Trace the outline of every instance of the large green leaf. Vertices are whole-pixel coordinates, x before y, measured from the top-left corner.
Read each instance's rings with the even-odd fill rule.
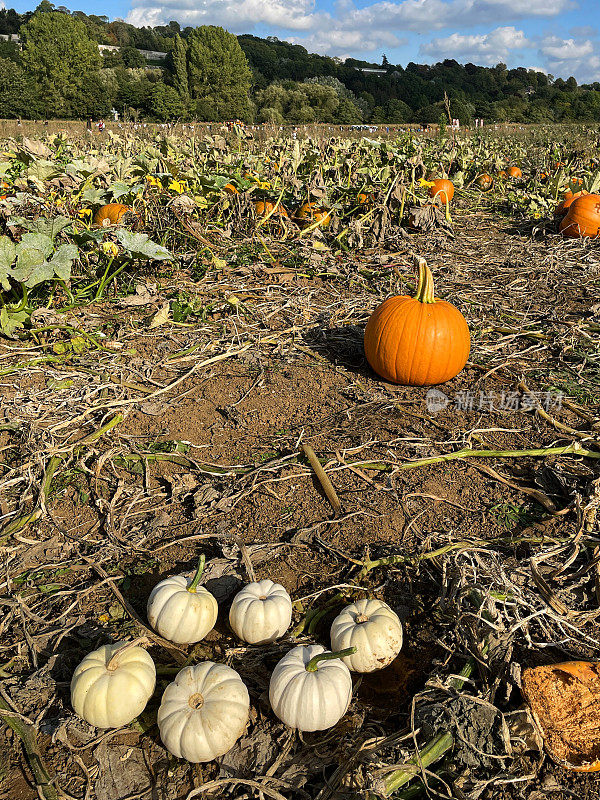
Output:
[[[101,204],[105,198],[105,194],[104,190],[98,189],[92,186],[86,188],[83,192],[81,196],[82,200],[88,203],[93,204]]]
[[[29,220],[23,217],[11,217],[9,221],[9,225],[15,225],[32,233],[39,233],[49,237],[53,241],[60,232],[72,224],[72,220],[64,216],[60,215],[53,218],[39,217],[34,220]]]
[[[126,195],[130,192],[130,188],[128,184],[124,183],[125,182],[116,181],[109,187],[108,191],[111,196],[113,200],[117,200],[122,197]]]
[[[35,250],[40,252],[43,258],[49,256],[53,250],[53,244],[51,238],[47,235],[43,233],[27,233],[22,236],[21,242],[16,247],[17,256],[24,251]]]
[[[70,279],[71,273],[71,268],[78,255],[78,247],[72,244],[66,244],[59,247],[54,254],[50,262],[56,276],[60,279],[66,282]]]
[[[167,260],[173,260],[173,255],[166,248],[150,240],[147,234],[143,233],[133,233],[123,229],[116,230],[116,237],[130,257],[136,259]]]
[[[0,284],[5,291],[10,290],[10,284],[9,279],[12,275],[12,265],[16,256],[16,249],[14,244],[7,236],[2,236],[0,239]]]
[[[17,258],[17,264],[13,270],[12,277],[18,282],[24,284],[28,288],[32,288],[41,283],[54,277],[54,268],[50,263],[45,260],[44,254],[40,250],[33,248],[21,248]],[[17,249],[21,247],[20,244]]]

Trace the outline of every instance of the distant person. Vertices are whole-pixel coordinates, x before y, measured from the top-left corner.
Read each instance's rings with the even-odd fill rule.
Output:
[[[92,130],[93,125],[92,118],[88,118],[86,125],[87,131],[91,132]]]
[[[98,123],[98,130],[101,134],[105,129],[105,125],[104,120],[101,119]]]

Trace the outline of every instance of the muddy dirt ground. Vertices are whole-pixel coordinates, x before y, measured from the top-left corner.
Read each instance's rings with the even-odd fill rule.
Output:
[[[443,729],[455,734],[454,754],[425,773],[432,796],[464,798],[598,798],[598,778],[566,772],[538,752],[525,752],[507,735],[502,716],[521,706],[520,671],[524,666],[598,655],[597,509],[600,502],[599,418],[600,382],[600,248],[570,241],[503,217],[456,212],[454,240],[442,234],[397,237],[382,248],[336,258],[308,243],[294,253],[282,242],[266,250],[257,242],[237,243],[199,277],[182,263],[168,275],[149,271],[130,277],[135,294],[120,293],[110,302],[60,315],[50,309],[40,314],[38,342],[1,342],[0,449],[2,453],[1,695],[6,705],[27,719],[47,768],[66,796],[93,800],[178,799],[197,797],[367,798],[377,780]],[[347,597],[369,594],[385,599],[404,621],[405,645],[399,658],[384,672],[355,681],[355,696],[348,715],[330,732],[298,736],[274,718],[266,698],[270,671],[293,643],[328,642],[328,624],[340,606],[327,610],[312,630],[300,629],[306,610],[322,606],[340,591]],[[438,390],[387,385],[369,369],[362,351],[362,333],[369,314],[386,295],[414,290],[410,252],[425,256],[435,276],[437,295],[454,303],[468,320],[474,342],[466,370]],[[206,658],[226,662],[240,672],[251,693],[249,730],[229,754],[207,765],[189,765],[170,756],[161,744],[155,721],[161,692],[183,663]],[[76,717],[70,707],[69,678],[82,656],[101,644],[146,633],[158,670],[157,691],[143,715],[127,728],[101,732]],[[207,555],[206,582],[221,602],[218,626],[197,646],[170,646],[145,627],[148,592],[166,574],[193,571],[200,551]],[[254,575],[283,583],[295,602],[296,635],[266,647],[243,647],[227,627],[227,608],[235,589]],[[20,740],[6,725],[1,732],[0,797],[25,800],[40,796]],[[300,449],[310,443],[333,483],[343,508],[337,517]],[[460,693],[449,688],[448,678],[462,669],[472,655],[477,668]],[[51,328],[65,322],[93,338]]]

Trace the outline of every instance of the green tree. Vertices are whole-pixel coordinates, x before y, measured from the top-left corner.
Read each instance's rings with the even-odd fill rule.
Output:
[[[170,121],[178,119],[185,115],[185,106],[181,98],[175,88],[162,82],[155,84],[150,93],[149,104],[149,109],[152,115],[160,121]]]
[[[5,118],[17,118],[21,117],[34,118],[42,115],[41,103],[39,95],[33,82],[24,72],[20,66],[11,60],[0,58],[0,107]]]
[[[187,50],[185,41],[177,33],[174,38],[172,49],[168,52],[166,67],[170,74],[171,83],[181,99],[185,101],[189,100],[189,91],[187,69]]]
[[[86,27],[82,22],[62,13],[50,12],[35,13],[21,29],[21,37],[23,41],[22,62],[25,71],[36,81],[43,99],[43,111],[48,116],[60,115],[75,116],[80,114],[81,101],[90,77],[99,71],[102,60],[96,43],[90,39]]]
[[[126,46],[121,49],[120,54],[124,65],[128,68],[142,68],[146,67],[146,59],[137,48],[130,46]]]
[[[199,116],[209,121],[217,121],[238,118],[249,121],[252,112],[248,93],[251,85],[251,71],[247,60],[235,36],[216,26],[202,26],[192,31],[188,39],[188,85],[191,98],[196,101],[196,109]]]

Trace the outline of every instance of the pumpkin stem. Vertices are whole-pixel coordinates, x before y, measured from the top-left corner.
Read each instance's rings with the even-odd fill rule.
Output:
[[[149,642],[146,636],[142,636],[124,644],[115,651],[106,665],[106,669],[111,672],[115,671],[117,669],[120,656],[126,651],[138,645]]]
[[[434,283],[433,276],[426,262],[422,257],[414,256],[414,260],[418,270],[418,282],[417,291],[414,299],[420,302],[430,304],[435,303],[434,290]]]
[[[337,659],[352,655],[357,651],[357,647],[352,647],[336,652],[324,652],[313,657],[308,663],[305,668],[307,672],[315,672],[318,668],[318,664],[322,661]]]
[[[187,591],[194,593],[196,592],[196,589],[202,575],[204,569],[205,561],[205,555],[201,554],[196,572],[190,584],[187,588]]]

